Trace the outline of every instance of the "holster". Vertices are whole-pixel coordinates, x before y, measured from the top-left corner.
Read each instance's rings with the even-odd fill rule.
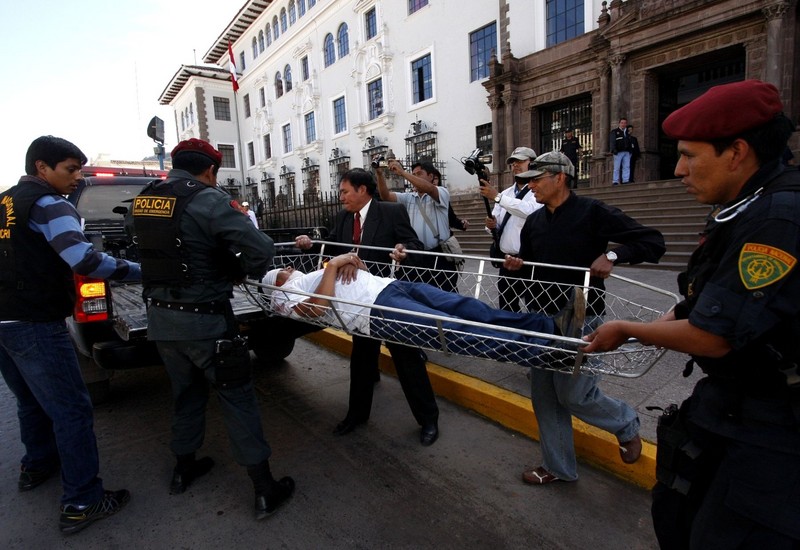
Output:
[[[239,387],[250,381],[251,377],[251,365],[247,337],[237,336],[231,339],[218,339],[215,344],[214,366],[216,387],[223,389],[231,389]]]
[[[656,477],[658,481],[670,488],[686,496],[697,473],[696,461],[702,451],[692,440],[685,422],[685,414],[689,400],[685,400],[680,408],[675,404],[670,404],[659,418],[657,426],[657,440]]]

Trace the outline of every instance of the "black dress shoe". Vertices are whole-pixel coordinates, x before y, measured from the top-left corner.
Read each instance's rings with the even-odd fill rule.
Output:
[[[333,431],[334,434],[340,436],[345,435],[353,431],[358,426],[366,423],[366,420],[355,420],[348,418],[346,418],[338,424]]]
[[[259,520],[273,514],[292,497],[295,489],[295,483],[293,478],[287,476],[277,481],[273,481],[268,494],[257,494],[255,498],[255,509],[256,519]]]
[[[177,466],[174,470],[170,485],[170,494],[174,495],[184,493],[194,480],[204,475],[210,471],[214,465],[213,459],[209,457],[204,457],[187,465],[183,465]]]
[[[423,426],[420,433],[420,441],[423,446],[429,446],[433,444],[438,438],[439,433],[437,423],[431,423]]]

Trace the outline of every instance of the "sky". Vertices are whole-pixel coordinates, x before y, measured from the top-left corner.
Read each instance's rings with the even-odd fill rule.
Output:
[[[146,136],[146,126],[154,115],[165,120],[165,146],[168,152],[176,143],[174,116],[171,107],[158,105],[159,96],[181,65],[198,63],[244,4],[244,0],[54,0],[0,0],[0,44],[6,53],[4,75],[0,84],[0,147],[7,159],[6,180],[0,179],[0,190],[14,185],[24,172],[25,153],[33,138],[49,134],[64,138],[74,143],[91,159],[105,152],[115,159],[138,160],[153,154],[153,141]]]

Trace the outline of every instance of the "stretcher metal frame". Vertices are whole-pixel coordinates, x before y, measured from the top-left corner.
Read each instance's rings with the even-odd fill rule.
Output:
[[[600,353],[584,354],[580,348],[586,344],[581,339],[524,330],[460,319],[457,323],[463,327],[476,327],[476,333],[450,328],[451,317],[399,309],[292,290],[292,294],[323,298],[331,301],[330,314],[315,318],[297,318],[305,322],[346,332],[450,354],[478,357],[572,374],[604,374],[627,378],[641,377],[659,360],[666,350],[631,339],[614,351]],[[655,320],[678,302],[679,297],[674,293],[612,273],[606,281],[606,290],[602,291],[605,307],[602,321],[617,319],[646,322]],[[495,296],[499,274],[486,272],[496,258],[461,254],[456,257],[465,260],[465,265],[478,267],[473,271],[459,271],[459,293],[481,300],[497,308]],[[533,269],[528,284],[541,283],[552,289],[557,288],[559,293],[581,292],[589,299],[589,269],[532,262],[524,262]],[[355,332],[349,328],[340,309],[341,303],[366,308],[365,316],[381,318],[383,312],[394,312],[417,318],[419,322],[394,320],[396,337],[377,336]],[[332,256],[326,249],[342,250],[342,244],[324,241],[311,241],[320,248],[318,253],[303,253],[294,248],[294,243],[276,243],[277,249],[294,251],[276,255],[274,262],[275,267],[291,266],[305,272],[322,269],[326,259]],[[281,292],[280,288],[263,284],[259,281],[247,280],[242,287],[250,301],[271,315],[279,315],[271,306],[270,291]],[[584,272],[582,285],[567,285],[536,280],[536,268],[553,268]],[[508,338],[495,339],[493,345],[502,352],[499,358],[496,351],[490,356],[468,343],[475,342],[481,328],[508,334]],[[358,249],[383,250],[387,255],[387,266],[393,279],[401,265],[390,261],[389,254],[393,249],[367,246],[353,246],[354,251]],[[452,254],[408,250],[408,254],[455,258]],[[403,266],[403,279],[408,280],[409,274],[424,268]],[[639,303],[620,296],[626,289],[641,299]],[[430,335],[420,342],[420,331]],[[435,326],[435,338],[429,334]]]

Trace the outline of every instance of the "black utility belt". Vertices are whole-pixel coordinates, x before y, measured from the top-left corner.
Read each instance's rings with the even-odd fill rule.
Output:
[[[224,314],[229,304],[228,302],[215,302],[193,303],[172,302],[155,299],[150,299],[150,305],[156,307],[162,308],[174,311],[186,312],[204,314]]]

